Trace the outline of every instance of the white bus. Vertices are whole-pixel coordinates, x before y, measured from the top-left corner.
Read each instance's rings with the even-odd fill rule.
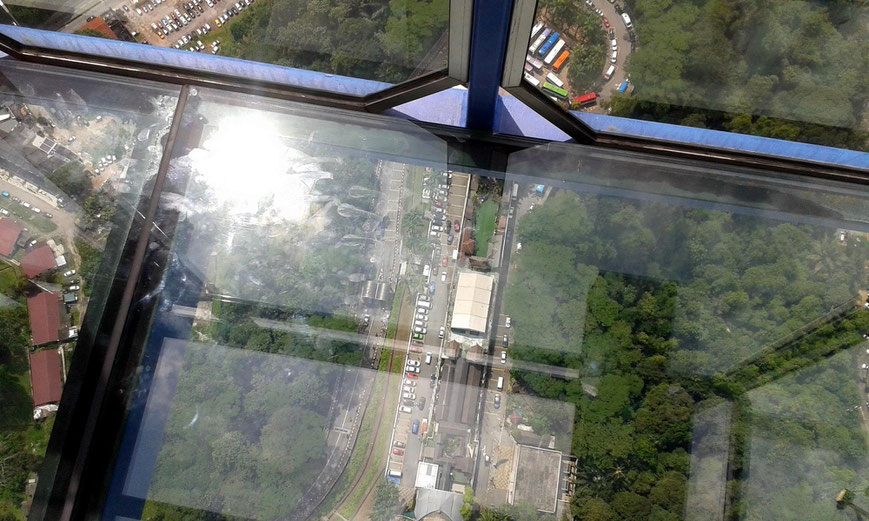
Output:
[[[536,87],[540,85],[540,81],[533,76],[527,73],[524,73],[524,80]]]
[[[537,38],[534,42],[529,48],[529,52],[532,56],[537,50],[547,39],[551,33],[551,29],[545,29]]]
[[[558,78],[555,74],[551,73],[548,73],[546,77],[547,81],[556,85],[557,87],[562,88],[564,84],[564,82]]]
[[[534,38],[542,29],[544,25],[544,21],[539,21],[533,26],[530,36],[529,40],[530,39]]]
[[[544,62],[547,65],[551,65],[555,59],[561,54],[565,45],[565,40],[560,39],[553,47],[550,51],[545,57]]]

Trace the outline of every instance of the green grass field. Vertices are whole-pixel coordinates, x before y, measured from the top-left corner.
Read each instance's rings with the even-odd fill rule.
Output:
[[[475,255],[481,257],[487,256],[489,244],[494,233],[498,209],[498,205],[494,200],[490,198],[483,203],[477,210],[475,220],[476,248]]]
[[[26,208],[17,204],[3,200],[7,204],[0,205],[11,213],[10,217],[14,216],[14,220],[24,227],[34,228],[40,232],[46,234],[50,233],[56,230],[57,226],[49,219]]]

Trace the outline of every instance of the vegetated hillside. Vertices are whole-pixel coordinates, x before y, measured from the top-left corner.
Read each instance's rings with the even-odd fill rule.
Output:
[[[407,80],[447,27],[448,0],[333,0],[326,2],[315,0],[259,0],[229,26],[234,41],[224,43],[220,54],[241,58],[368,79],[392,82]],[[436,70],[446,64],[432,64]]]
[[[750,519],[803,519],[798,512],[822,512],[840,488],[865,489],[866,440],[859,424],[856,354],[863,350],[861,333],[869,330],[869,313],[856,307],[857,288],[865,281],[865,261],[869,256],[865,242],[840,242],[831,230],[712,211],[638,202],[559,191],[519,220],[517,233],[523,249],[515,255],[505,298],[506,311],[514,320],[515,339],[509,350],[513,359],[573,368],[579,371],[579,379],[559,379],[548,374],[514,369],[515,391],[575,405],[571,452],[579,458],[579,484],[571,506],[576,519],[681,520],[685,515],[687,491],[703,491],[689,503],[695,520],[705,512],[722,512],[725,493],[735,519],[748,512]],[[546,408],[519,413],[544,433],[557,432],[558,417],[546,418]],[[826,319],[829,310],[844,300],[849,310],[843,317]],[[806,336],[788,336],[820,318]]]
[[[867,150],[867,103],[869,99],[864,80],[869,70],[869,12],[860,3],[843,0],[820,2],[802,0],[783,2],[763,0],[626,0],[626,6],[633,17],[638,35],[638,46],[626,66],[636,89],[632,96],[618,95],[612,101],[613,114],[619,115],[862,150]]]

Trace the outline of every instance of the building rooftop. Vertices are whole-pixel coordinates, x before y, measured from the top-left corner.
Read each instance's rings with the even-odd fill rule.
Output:
[[[107,38],[117,40],[118,38],[105,20],[101,17],[97,16],[80,27],[75,31],[82,31],[89,30],[98,32]]]
[[[463,495],[452,492],[441,490],[423,488],[418,490],[414,510],[414,517],[418,520],[441,521],[445,520],[452,521],[462,521],[461,510],[463,503]]]
[[[31,327],[33,343],[36,346],[52,342],[57,342],[60,338],[59,330],[61,326],[60,313],[60,293],[55,293],[43,292],[35,296],[28,298],[28,311]]]
[[[455,297],[454,309],[451,324],[451,329],[481,333],[485,333],[488,314],[494,280],[492,276],[475,273],[464,272],[459,274]]]
[[[35,407],[59,402],[62,394],[62,384],[61,359],[56,349],[49,349],[35,353],[30,357],[31,375],[31,383],[33,395],[33,402]]]
[[[515,478],[513,482],[512,504],[523,503],[529,503],[542,512],[555,513],[559,494],[560,473],[562,456],[561,452],[524,445],[517,445],[517,456],[515,464]]]
[[[33,278],[48,270],[56,267],[56,260],[53,252],[48,245],[44,244],[33,249],[22,258],[21,262],[21,266],[28,278]]]
[[[12,253],[23,228],[10,219],[0,219],[0,255],[9,257]]]

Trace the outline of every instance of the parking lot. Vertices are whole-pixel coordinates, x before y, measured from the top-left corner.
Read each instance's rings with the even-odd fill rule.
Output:
[[[426,292],[414,296],[416,306],[412,317],[401,317],[402,321],[414,322],[416,338],[412,337],[407,346],[407,363],[401,383],[401,395],[396,416],[389,465],[389,470],[401,472],[400,485],[414,487],[418,463],[422,458],[425,435],[429,432],[433,399],[439,374],[442,349],[447,336],[450,298],[462,228],[463,216],[470,177],[464,174],[452,174],[452,178],[444,177],[439,186],[429,192],[427,202],[431,203],[431,221],[428,228],[432,246],[431,255],[424,262],[427,267],[422,267],[426,276]],[[441,338],[441,327],[445,332]]]
[[[126,13],[130,21],[131,29],[139,32],[147,43],[163,47],[171,47],[215,54],[219,53],[219,47],[203,44],[201,38],[222,26],[225,20],[233,18],[256,1],[254,0],[134,0],[129,5],[131,9]]]

